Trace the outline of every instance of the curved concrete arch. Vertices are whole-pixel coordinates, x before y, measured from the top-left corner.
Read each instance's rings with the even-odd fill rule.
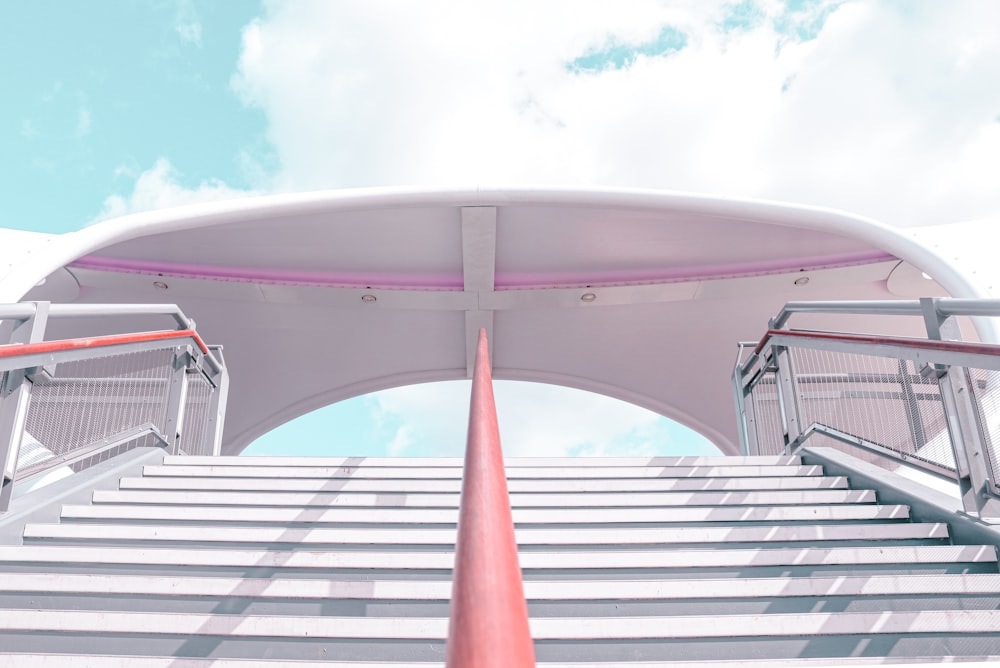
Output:
[[[630,189],[553,189],[520,187],[508,189],[478,189],[442,190],[395,188],[373,188],[272,195],[217,201],[133,214],[101,222],[68,234],[48,237],[49,247],[20,262],[12,261],[13,268],[0,284],[0,301],[17,301],[49,273],[78,259],[114,244],[146,236],[238,221],[244,215],[266,216],[280,213],[394,206],[409,207],[422,205],[497,206],[534,202],[567,205],[636,207],[654,209],[679,205],[705,216],[737,216],[772,224],[837,231],[868,242],[929,273],[952,295],[964,297],[986,296],[981,288],[975,284],[970,275],[918,241],[914,236],[870,218],[832,209],[763,200],[716,197],[677,192]]]
[[[517,188],[454,190],[375,189],[266,196],[136,214],[45,240],[45,248],[16,260],[0,284],[0,301],[47,297],[44,286],[32,289],[41,279],[66,270],[80,283],[82,301],[166,301],[180,304],[213,343],[223,343],[237,384],[253,384],[255,373],[270,379],[270,403],[238,389],[230,406],[225,452],[235,452],[277,424],[338,400],[402,384],[466,377],[470,369],[471,336],[483,326],[492,334],[496,378],[539,380],[594,391],[657,411],[708,436],[726,452],[735,452],[735,426],[727,384],[736,340],[757,337],[782,302],[795,298],[889,298],[885,283],[900,259],[928,273],[953,297],[986,296],[970,273],[934,252],[909,233],[863,217],[822,208],[654,191]],[[805,274],[814,281],[805,288],[793,287],[791,278]],[[988,323],[979,325],[982,339],[998,340]],[[170,290],[159,293],[149,287],[158,275]],[[580,303],[583,290],[593,294],[593,303]],[[361,293],[369,293],[375,302],[362,306]]]

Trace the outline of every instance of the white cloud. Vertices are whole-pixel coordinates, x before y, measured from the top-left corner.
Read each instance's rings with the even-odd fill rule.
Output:
[[[89,109],[82,105],[78,110],[76,130],[76,137],[83,137],[89,134],[91,129],[91,115]]]
[[[174,25],[175,30],[182,42],[196,46],[201,46],[202,34],[202,25],[193,4],[190,0],[184,0],[178,4]]]
[[[270,4],[268,14],[247,28],[235,86],[248,102],[263,108],[282,167],[274,184],[279,190],[390,184],[448,185],[510,183],[639,186],[765,197],[841,207],[904,225],[984,216],[1000,204],[1000,190],[990,186],[1000,175],[1000,139],[994,129],[1000,108],[1000,88],[983,84],[1000,79],[1000,43],[992,26],[1000,24],[998,3],[813,2],[792,13],[781,2],[757,2],[758,20],[749,28],[724,31],[725,3],[639,1],[611,7],[608,3],[337,3],[300,1]],[[566,64],[611,44],[648,44],[667,25],[687,35],[687,47],[668,57],[636,56],[631,67],[576,74]]]
[[[179,184],[178,175],[167,159],[159,158],[153,167],[139,174],[135,181],[132,192],[126,195],[115,194],[106,198],[101,211],[92,222],[96,222],[133,213],[211,201],[229,199],[256,194],[255,192],[235,189],[216,179],[204,181],[192,188]],[[131,173],[127,167],[121,167],[115,172],[124,174]]]
[[[691,438],[677,440],[678,428],[666,429],[666,419],[643,408],[601,395],[572,389],[536,383],[497,381],[494,386],[504,452],[508,456],[608,456],[650,456],[669,452],[686,453],[695,447]],[[386,450],[392,456],[461,456],[465,446],[470,386],[468,380],[401,387],[376,393],[370,397],[377,404],[376,419],[384,421],[390,416],[401,425]]]
[[[386,455],[392,457],[405,456],[412,447],[413,443],[412,433],[413,429],[410,425],[403,425],[398,428],[394,436],[386,446]]]

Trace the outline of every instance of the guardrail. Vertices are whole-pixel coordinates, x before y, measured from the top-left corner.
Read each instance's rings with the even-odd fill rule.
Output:
[[[7,509],[15,479],[23,480],[58,469],[66,473],[78,471],[128,450],[143,446],[160,446],[175,454],[219,454],[228,387],[228,376],[219,347],[206,347],[189,319],[174,305],[66,305],[39,302],[0,305],[0,320],[11,342],[0,346],[0,463],[4,464],[0,503],[0,512]],[[169,316],[178,329],[47,341],[43,339],[50,318],[134,316]]]
[[[834,446],[859,454],[875,463],[910,466],[957,483],[965,511],[984,517],[1000,518],[1000,346],[961,341],[955,316],[1000,316],[1000,300],[928,299],[916,301],[864,302],[792,302],[781,310],[760,342],[740,344],[733,376],[742,450],[746,454],[792,454],[808,443]],[[926,339],[783,329],[793,313],[921,316],[927,331]]]
[[[451,668],[526,668],[535,666],[534,649],[528,623],[528,617],[503,461],[493,392],[486,333],[481,328],[474,371],[459,517],[447,644],[447,666]]]

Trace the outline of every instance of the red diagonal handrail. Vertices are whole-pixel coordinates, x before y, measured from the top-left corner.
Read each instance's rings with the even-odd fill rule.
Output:
[[[518,668],[535,666],[534,650],[530,632],[499,435],[485,330],[481,328],[473,378],[453,580],[447,648],[447,668]]]
[[[209,354],[207,346],[194,330],[170,330],[124,334],[120,334],[22,344],[8,344],[0,345],[0,357],[14,357],[35,354],[42,354],[72,350],[79,350],[103,347],[110,347],[127,344],[186,338],[192,339],[203,353]]]

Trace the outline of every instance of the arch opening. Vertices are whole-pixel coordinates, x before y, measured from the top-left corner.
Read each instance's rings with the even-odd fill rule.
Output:
[[[685,456],[721,454],[720,449],[706,437],[680,423],[637,405],[597,393],[554,384],[496,379],[494,386],[504,454],[509,457],[603,456]],[[470,381],[464,380],[413,384],[366,394],[329,405],[288,421],[258,438],[243,451],[242,455],[323,456],[418,456],[461,457],[465,448]]]

